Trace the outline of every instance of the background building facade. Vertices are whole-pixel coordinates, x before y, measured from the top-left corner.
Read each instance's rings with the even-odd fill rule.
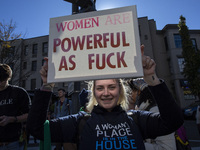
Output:
[[[177,24],[168,24],[161,30],[156,30],[156,23],[153,19],[149,21],[147,17],[141,17],[143,18],[138,18],[140,39],[141,43],[145,45],[145,54],[150,56],[156,61],[157,67],[156,71],[159,77],[165,80],[166,83],[173,94],[178,104],[183,108],[187,106],[197,100],[199,99],[191,94],[187,81],[182,74],[184,65],[184,60],[182,56],[182,48],[181,39],[178,30]],[[48,56],[48,35],[44,36],[26,39],[23,40],[23,44],[21,44],[21,65],[20,80],[19,85],[23,87],[27,90],[33,90],[40,87],[42,85],[42,81],[40,77],[39,71],[41,67],[44,62],[43,58]],[[72,98],[77,100],[74,103],[74,107],[78,106],[77,98],[78,94],[82,88],[87,87],[83,81],[81,82],[76,82],[56,83],[54,90],[55,92],[59,88],[64,88],[71,94]],[[200,30],[189,30],[191,39],[193,43],[193,45],[197,50],[200,49]]]

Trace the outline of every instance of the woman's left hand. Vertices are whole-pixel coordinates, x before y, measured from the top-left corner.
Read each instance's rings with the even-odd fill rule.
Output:
[[[156,65],[155,61],[148,56],[144,55],[144,45],[141,45],[142,62],[143,68],[144,77],[143,77],[145,81],[148,85],[152,85],[152,86],[156,85],[160,83],[159,79],[156,74],[155,71]]]

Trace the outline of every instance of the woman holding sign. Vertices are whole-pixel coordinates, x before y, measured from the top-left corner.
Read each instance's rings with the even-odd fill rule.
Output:
[[[143,46],[141,47],[142,53],[142,59],[144,75],[144,79],[153,95],[154,96],[160,111],[160,114],[141,111],[132,110],[130,114],[125,113],[128,107],[128,103],[126,89],[121,79],[114,79],[96,80],[89,83],[91,92],[92,90],[87,108],[90,113],[89,115],[83,112],[79,112],[78,114],[68,116],[49,121],[51,143],[52,142],[67,142],[78,143],[78,149],[84,150],[113,149],[135,149],[144,150],[145,148],[143,143],[143,139],[150,138],[155,138],[161,135],[165,135],[173,132],[183,124],[183,119],[181,110],[174,100],[164,82],[158,78],[155,72],[156,63],[151,58],[143,54],[144,48]],[[43,86],[35,92],[34,102],[29,114],[27,128],[32,135],[41,140],[44,140],[44,123],[46,119],[46,113],[51,95],[52,85],[47,83],[47,74],[48,66],[46,62],[40,71],[43,82]]]

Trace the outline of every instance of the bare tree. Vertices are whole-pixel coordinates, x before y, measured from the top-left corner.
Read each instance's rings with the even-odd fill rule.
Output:
[[[13,71],[12,85],[13,84],[19,85],[22,77],[21,76],[21,58],[23,43],[23,39],[21,38],[22,34],[20,32],[19,34],[15,33],[16,25],[16,23],[11,19],[9,23],[1,22],[0,23],[0,63],[4,63],[10,65]],[[29,76],[26,74],[30,74],[30,72],[26,72],[25,76]]]

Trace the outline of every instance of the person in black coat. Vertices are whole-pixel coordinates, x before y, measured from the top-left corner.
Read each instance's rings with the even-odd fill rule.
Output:
[[[155,138],[161,135],[165,135],[173,132],[183,124],[183,118],[181,110],[174,100],[165,83],[157,77],[155,70],[156,64],[150,57],[143,55],[142,58],[144,77],[143,77],[155,99],[160,110],[160,114],[150,113],[150,112],[131,110],[127,115],[128,103],[126,89],[121,79],[113,79],[97,80],[89,82],[89,89],[91,92],[89,102],[87,106],[87,110],[90,114],[90,116],[82,126],[82,130],[79,130],[79,123],[84,119],[87,114],[81,110],[78,114],[71,115],[53,120],[50,121],[50,133],[52,142],[70,142],[78,143],[78,149],[82,150],[114,149],[136,149],[143,150],[145,149],[143,139],[150,138]],[[44,127],[43,125],[46,119],[46,112],[51,95],[52,85],[47,83],[47,74],[48,66],[46,62],[40,71],[43,82],[43,86],[35,94],[35,99],[28,118],[28,129],[32,135],[43,141],[44,139]],[[144,47],[141,47],[143,53]]]

